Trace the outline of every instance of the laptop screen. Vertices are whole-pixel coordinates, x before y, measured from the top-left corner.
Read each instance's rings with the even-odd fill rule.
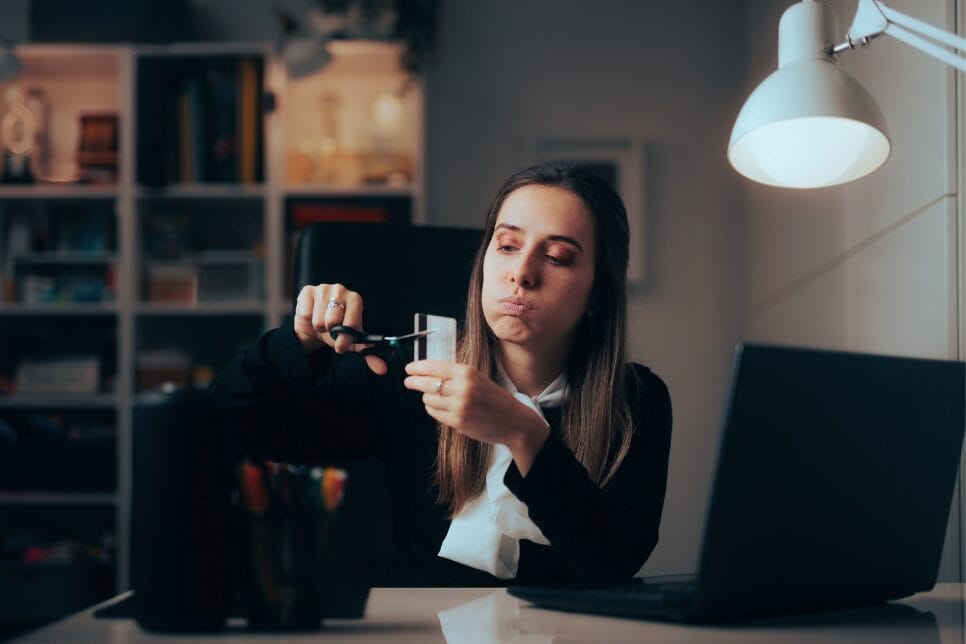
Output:
[[[963,439],[966,382],[963,363],[792,348],[745,345],[738,348],[701,559],[694,609],[699,613],[724,615],[751,612],[785,612],[892,599],[933,587],[937,574]]]

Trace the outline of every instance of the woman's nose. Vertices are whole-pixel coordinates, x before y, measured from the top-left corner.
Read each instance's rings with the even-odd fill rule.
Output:
[[[511,274],[511,281],[515,284],[528,288],[533,288],[538,284],[539,274],[537,259],[538,253],[532,252],[521,252],[516,257],[516,261]]]

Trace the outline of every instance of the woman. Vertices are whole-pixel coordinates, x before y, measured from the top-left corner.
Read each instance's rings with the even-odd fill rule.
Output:
[[[572,167],[541,164],[514,174],[500,190],[487,213],[482,245],[475,259],[457,362],[423,360],[410,363],[400,350],[386,360],[367,354],[344,333],[334,341],[328,331],[339,324],[363,328],[363,296],[338,283],[307,286],[299,293],[293,324],[269,332],[222,371],[211,387],[234,413],[234,421],[263,454],[301,462],[378,455],[386,465],[394,512],[394,563],[381,585],[493,585],[630,578],[638,571],[656,544],[665,491],[671,424],[670,400],[664,383],[646,367],[626,362],[626,274],[629,236],[625,209],[613,189],[592,174]]]

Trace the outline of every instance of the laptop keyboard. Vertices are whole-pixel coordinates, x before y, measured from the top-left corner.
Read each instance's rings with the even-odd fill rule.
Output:
[[[695,579],[691,576],[684,577],[677,575],[670,578],[653,578],[646,580],[637,579],[626,582],[596,585],[528,586],[515,586],[508,589],[510,594],[535,604],[539,607],[570,611],[635,617],[663,619],[667,618],[686,619],[689,612],[696,587]]]
[[[543,587],[535,590],[545,595],[568,596],[578,596],[600,600],[618,600],[625,601],[637,598],[673,603],[689,600],[693,595],[695,588],[695,579],[676,581],[644,581],[637,579],[625,582],[601,585],[578,585],[551,587]]]
[[[660,582],[643,582],[635,580],[630,582],[597,587],[590,587],[585,589],[585,593],[605,597],[638,597],[659,598],[670,601],[687,599],[692,596],[695,588],[695,580]]]

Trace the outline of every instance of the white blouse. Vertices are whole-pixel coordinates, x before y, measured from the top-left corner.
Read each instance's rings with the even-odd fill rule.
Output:
[[[510,450],[504,444],[493,444],[485,489],[476,499],[464,505],[452,521],[438,553],[440,556],[489,573],[501,579],[510,579],[516,576],[520,552],[519,539],[525,539],[545,546],[550,543],[537,526],[530,520],[527,506],[514,495],[503,483],[504,476],[512,461]],[[520,392],[501,369],[501,385],[523,404],[535,411],[546,423],[541,407],[556,407],[561,405],[567,390],[567,382],[563,372],[537,396],[530,397]]]

